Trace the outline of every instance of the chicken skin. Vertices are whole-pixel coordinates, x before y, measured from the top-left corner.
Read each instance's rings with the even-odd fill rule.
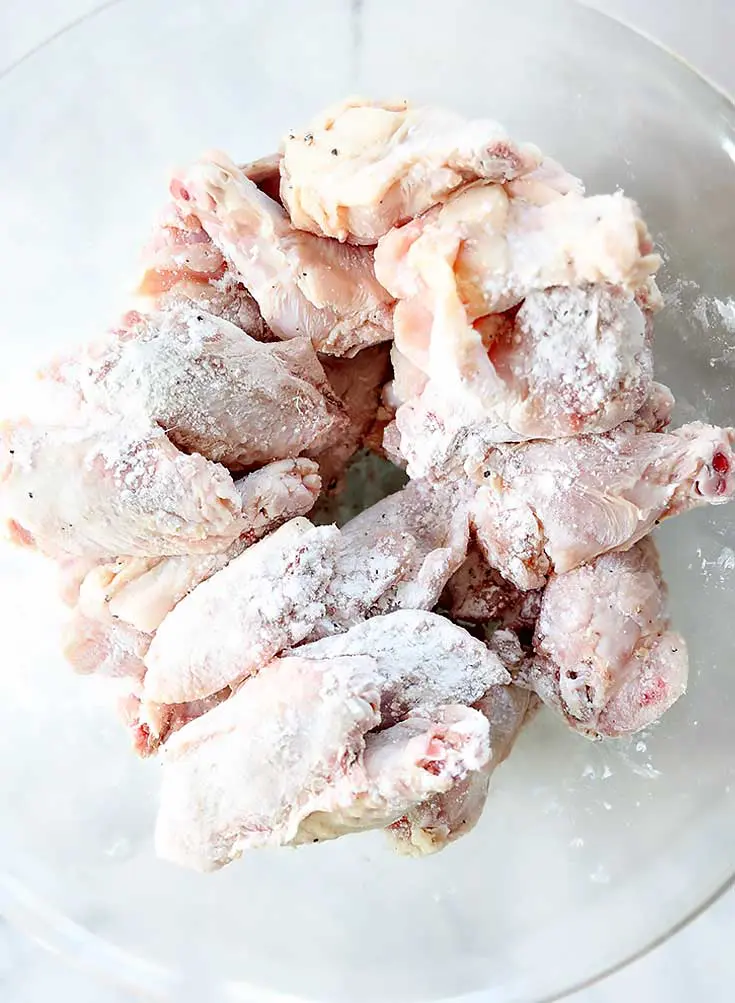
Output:
[[[209,578],[255,542],[291,518],[305,514],[314,506],[321,484],[315,462],[305,459],[273,462],[234,483],[242,498],[241,534],[226,551],[218,554],[199,554],[159,558],[136,558],[126,557],[88,569],[78,585],[75,602],[91,616],[103,619],[111,616],[144,632],[153,633],[178,602],[199,584]]]
[[[448,703],[473,704],[493,685],[509,683],[510,677],[500,658],[480,641],[442,616],[426,611],[407,609],[375,617],[354,626],[345,633],[324,638],[301,646],[293,652],[302,659],[326,660],[348,656],[368,656],[373,660],[374,670],[381,681],[381,721],[383,725],[395,723],[415,709],[427,710]]]
[[[470,493],[457,486],[433,486],[419,481],[411,483],[362,512],[343,527],[334,576],[328,588],[326,618],[317,625],[315,632],[319,636],[343,630],[367,617],[399,609],[431,609],[437,602],[447,580],[462,563],[468,546]]]
[[[473,475],[486,456],[505,441],[521,441],[525,438],[505,426],[499,426],[493,417],[476,418],[474,408],[467,409],[465,401],[457,401],[440,391],[430,382],[418,396],[399,407],[394,421],[385,429],[384,446],[392,461],[405,466],[411,478],[426,478],[436,481]],[[654,382],[650,384],[648,395],[640,407],[625,425],[637,431],[661,431],[669,425],[674,404],[673,396],[665,386]],[[558,402],[549,404],[560,415],[560,408]]]
[[[330,387],[309,341],[303,338],[284,344],[259,344],[232,323],[208,314],[190,302],[146,317],[76,359],[58,366],[54,376],[74,386],[88,403],[119,413],[143,414],[166,431],[170,440],[184,452],[195,452],[236,470],[321,449],[342,440],[349,425],[343,406]]]
[[[479,711],[459,705],[450,705],[426,714],[416,714],[385,730],[367,735],[364,753],[340,781],[325,790],[314,810],[301,821],[297,834],[290,842],[294,845],[331,839],[351,833],[390,826],[414,811],[420,812],[426,803],[432,804],[485,769],[491,753],[488,737],[488,722]]]
[[[354,98],[317,116],[303,133],[290,133],[283,142],[281,195],[294,227],[355,244],[372,245],[394,226],[407,222],[445,199],[459,187],[480,179],[502,183],[535,170],[541,158],[534,146],[514,143],[499,124],[488,120],[467,121],[455,114],[429,107],[411,107],[407,102],[383,103]]]
[[[573,728],[591,736],[617,736],[635,732],[652,724],[685,692],[688,672],[687,647],[682,637],[670,628],[664,604],[665,594],[655,544],[647,538],[624,553],[606,554],[573,571],[551,577],[543,596],[534,639],[534,656],[517,677],[519,682],[530,687],[549,706],[559,712]]]
[[[634,428],[625,426],[604,436],[587,436],[498,448],[489,457],[482,474],[484,483],[475,496],[472,515],[477,541],[489,564],[521,589],[540,588],[551,570],[561,574],[609,551],[625,550],[644,537],[661,520],[705,504],[719,505],[731,500],[735,492],[734,455],[735,431],[694,422],[670,433],[636,433]]]
[[[39,425],[28,421],[6,422],[0,429],[0,518],[11,540],[22,545],[34,547],[50,557],[76,556],[110,560],[120,554],[141,557],[222,552],[239,536],[242,501],[227,470],[197,455],[182,454],[161,430],[134,416],[122,418],[99,411],[80,413],[77,426]]]
[[[146,657],[145,700],[155,703],[182,703],[201,699],[242,680],[258,670],[281,651],[305,639],[325,613],[325,595],[333,573],[340,532],[336,527],[314,527],[304,518],[295,518],[245,551],[182,599],[160,624]]]
[[[343,832],[390,824],[423,798],[446,791],[470,772],[483,769],[489,760],[488,723],[482,714],[458,705],[510,678],[496,654],[445,619],[426,612],[404,611],[373,619],[343,635],[305,645],[265,666],[226,702],[180,730],[164,746],[163,790],[156,839],[158,853],[168,859],[203,870],[223,865],[248,848],[330,838]],[[364,735],[379,727],[383,737]]]
[[[274,340],[261,315],[257,304],[225,260],[221,252],[213,243],[195,215],[180,210],[171,202],[160,215],[151,238],[143,253],[143,274],[135,293],[134,305],[143,313],[156,312],[171,306],[189,303],[196,308],[235,324],[257,341]]]
[[[294,229],[284,209],[257,188],[225,154],[212,153],[181,173],[171,184],[173,198],[181,211],[194,214],[256,301],[269,328],[279,338],[309,337],[317,351],[335,355],[353,355],[362,348],[392,338],[392,299],[375,277],[372,249],[346,246]]]
[[[572,192],[541,206],[510,198],[500,185],[476,185],[453,196],[445,205],[382,237],[375,256],[377,276],[399,301],[394,314],[395,347],[445,392],[470,397],[476,408],[493,409],[508,393],[507,380],[523,401],[523,378],[530,374],[532,383],[562,379],[557,358],[537,350],[551,324],[555,340],[569,340],[572,360],[590,375],[596,376],[594,365],[584,366],[585,347],[591,343],[613,369],[608,377],[614,388],[626,374],[618,371],[643,351],[645,328],[640,309],[630,301],[638,289],[647,285],[659,262],[635,205],[621,195],[584,198]],[[531,298],[515,331],[485,317],[508,310],[533,295],[556,287],[578,289],[576,297],[566,293]],[[498,361],[511,363],[507,373],[498,373],[488,351],[505,330],[509,345]],[[624,332],[625,351],[619,362],[609,348],[616,328]],[[619,300],[601,293],[583,294],[588,285],[620,288]],[[517,342],[533,346],[533,356],[515,358]],[[579,408],[590,408],[583,395]]]
[[[301,821],[319,808],[322,794],[339,784],[365,749],[364,735],[380,722],[380,695],[369,658],[346,658],[324,663],[293,657],[279,659],[243,685],[231,698],[174,733],[163,748],[163,768],[160,808],[156,828],[156,851],[161,858],[202,871],[218,869],[251,848],[287,844],[296,838]]]
[[[495,685],[474,706],[488,722],[490,754],[485,765],[458,778],[447,790],[427,798],[394,822],[387,831],[394,849],[405,855],[422,856],[439,851],[473,829],[479,820],[484,809],[493,772],[510,754],[516,738],[528,715],[531,698],[530,693],[516,686]]]

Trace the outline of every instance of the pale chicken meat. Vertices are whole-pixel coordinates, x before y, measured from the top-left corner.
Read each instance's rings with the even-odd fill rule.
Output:
[[[313,527],[307,519],[295,518],[249,548],[183,598],[160,624],[146,657],[145,700],[154,703],[182,703],[204,698],[255,673],[283,649],[301,642],[325,614],[325,596],[333,573],[340,532],[336,527]]]
[[[381,720],[383,725],[398,722],[414,709],[429,710],[448,703],[473,704],[493,685],[509,683],[510,677],[501,659],[482,642],[444,617],[428,611],[406,609],[374,617],[350,628],[347,632],[302,645],[293,652],[303,659],[322,661],[347,657],[368,656],[372,659],[376,676],[381,682]]]
[[[161,810],[157,827],[157,850],[164,857],[202,870],[220,866],[247,849],[331,837],[344,831],[389,824],[423,798],[445,791],[473,770],[484,769],[489,757],[488,724],[482,715],[457,706],[479,698],[492,686],[510,679],[498,656],[447,620],[430,613],[407,611],[368,621],[344,635],[304,646],[268,664],[222,705],[178,731],[165,745]],[[378,727],[387,737],[364,736]],[[434,787],[423,772],[438,779]]]
[[[7,422],[0,427],[0,519],[12,541],[36,548],[50,557],[114,558],[120,554],[140,557],[222,552],[239,536],[242,501],[226,469],[197,455],[184,455],[172,444],[162,430],[134,416],[124,418],[97,411],[80,413],[77,425],[40,425],[27,421]]]
[[[501,447],[492,452],[480,474],[482,484],[474,498],[472,517],[477,540],[489,564],[521,589],[540,588],[551,570],[564,573],[604,553],[627,549],[646,535],[660,520],[705,504],[717,505],[730,501],[735,493],[734,455],[735,431],[694,422],[670,433],[637,433],[632,423],[608,434]]]
[[[234,483],[242,499],[241,533],[227,550],[218,554],[197,554],[158,558],[142,558],[122,557],[111,563],[104,563],[87,570],[77,587],[75,601],[91,616],[104,619],[108,615],[148,633],[155,631],[174,606],[198,585],[223,568],[248,547],[283,523],[297,516],[304,515],[314,506],[321,484],[316,463],[306,459],[276,461]]]
[[[513,685],[495,685],[474,706],[486,719],[489,729],[489,755],[485,764],[457,778],[446,791],[439,792],[421,802],[389,826],[387,831],[394,849],[405,855],[422,856],[439,851],[471,831],[480,819],[487,800],[490,782],[493,772],[509,755],[529,712],[531,699],[530,692]]]
[[[395,343],[400,352],[448,392],[468,394],[480,406],[489,407],[504,393],[504,384],[489,357],[487,340],[494,332],[475,323],[488,315],[509,310],[531,294],[557,287],[581,288],[591,284],[620,287],[627,299],[647,284],[660,263],[635,204],[620,194],[585,198],[572,192],[540,206],[510,197],[500,185],[477,185],[452,197],[445,205],[382,237],[375,256],[376,274],[390,292],[399,299],[394,316]],[[595,317],[585,326],[580,318],[578,340],[595,336]],[[612,323],[632,323],[636,312],[630,308]],[[543,317],[531,317],[533,324],[543,323]],[[641,328],[638,316],[634,330]]]
[[[296,837],[301,821],[318,808],[322,795],[339,784],[365,749],[365,734],[380,723],[380,694],[369,658],[348,658],[319,663],[295,657],[280,659],[246,682],[231,698],[173,734],[164,747],[160,808],[156,826],[156,851],[164,859],[202,871],[218,869],[251,848],[288,844]]]
[[[348,834],[390,826],[415,810],[420,812],[425,803],[435,803],[485,768],[491,756],[488,722],[479,711],[460,705],[449,705],[425,714],[415,714],[383,731],[368,734],[363,754],[338,782],[327,787],[308,816],[303,819],[291,843],[295,845],[332,839]]]
[[[83,674],[94,674],[115,678],[130,678],[140,683],[145,675],[144,657],[150,645],[151,636],[127,624],[108,617],[102,619],[85,614],[81,609],[75,608],[63,628],[61,641],[62,653],[76,672]]]
[[[362,348],[392,338],[392,298],[374,276],[373,249],[347,246],[294,229],[283,207],[259,190],[225,154],[212,153],[178,175],[171,186],[175,202],[182,211],[193,212],[254,298],[270,330],[279,338],[309,337],[316,350],[335,355],[352,355]]]
[[[433,383],[427,383],[418,396],[399,405],[394,421],[384,431],[384,446],[392,461],[404,465],[410,477],[441,481],[472,476],[492,450],[506,442],[522,441],[526,438],[499,423],[495,417],[478,417],[474,406],[467,407],[467,401],[444,393]],[[661,431],[669,424],[674,404],[673,396],[666,386],[653,382],[643,403],[625,424],[639,431]],[[543,405],[561,417],[563,408],[556,396]]]
[[[212,710],[231,697],[234,690],[228,687],[204,699],[178,704],[156,704],[144,701],[141,682],[136,682],[129,691],[118,698],[117,705],[118,716],[127,729],[133,749],[142,759],[156,754],[164,743],[175,733],[186,725]]]
[[[386,103],[353,98],[318,115],[303,132],[290,132],[283,142],[281,195],[295,227],[356,244],[373,244],[392,227],[407,222],[443,200],[460,187],[480,179],[501,183],[534,171],[541,159],[536,147],[514,142],[500,124],[486,119],[469,121],[456,114],[432,107],[412,106],[406,102]]]
[[[399,609],[431,609],[437,602],[445,583],[464,560],[469,539],[469,506],[471,495],[461,486],[434,486],[420,482],[412,482],[361,513],[343,526],[334,575],[328,587],[326,616],[315,628],[315,634],[330,634],[344,629],[366,617]]]
[[[152,235],[143,252],[143,275],[135,292],[134,305],[144,313],[154,312],[174,304],[188,303],[231,322],[259,341],[273,340],[255,301],[227,263],[222,253],[213,243],[195,215],[182,211],[171,202],[160,215]]]
[[[308,339],[300,338],[287,343],[265,344],[254,340],[238,327],[188,302],[141,318],[138,322],[73,360],[58,365],[55,376],[76,388],[87,403],[123,414],[142,414],[165,430],[170,440],[184,452],[195,452],[236,470],[325,448],[342,440],[350,424],[343,407],[329,384]]]
[[[657,552],[654,543],[648,538],[624,553],[606,554],[571,572],[552,576],[544,593],[534,639],[534,655],[519,675],[519,681],[533,689],[543,702],[560,713],[573,728],[589,735],[614,737],[642,730],[656,721],[686,690],[688,671],[687,647],[682,637],[670,628]]]

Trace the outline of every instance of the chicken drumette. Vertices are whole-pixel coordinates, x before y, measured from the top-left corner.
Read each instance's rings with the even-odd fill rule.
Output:
[[[613,737],[637,731],[655,722],[686,690],[688,671],[687,647],[682,637],[670,628],[665,608],[665,592],[655,546],[648,538],[624,553],[606,554],[573,571],[551,577],[543,595],[534,638],[534,656],[516,673],[518,681],[532,689],[547,705],[559,712],[572,727],[589,735]]]
[[[431,613],[407,611],[369,621],[344,635],[306,645],[264,667],[221,706],[181,729],[165,746],[162,801],[157,830],[157,848],[160,855],[195,868],[210,869],[225,864],[248,848],[334,837],[345,832],[391,824],[433,794],[443,794],[486,765],[491,755],[488,720],[479,712],[462,705],[510,678],[496,654],[448,621]]]

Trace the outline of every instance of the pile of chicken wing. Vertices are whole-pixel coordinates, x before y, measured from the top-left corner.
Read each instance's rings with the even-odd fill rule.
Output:
[[[45,410],[0,425],[0,514],[9,539],[56,562],[69,615],[62,646],[76,671],[111,676],[118,710],[139,755],[159,757],[163,780],[155,845],[163,858],[201,870],[217,869],[253,847],[300,844],[381,827],[404,854],[434,852],[471,829],[483,810],[491,776],[540,700],[582,735],[616,737],[653,724],[686,689],[686,643],[670,626],[655,546],[647,534],[663,519],[699,505],[726,503],[735,494],[734,431],[695,422],[669,431],[673,395],[653,379],[653,320],[661,300],[653,277],[660,263],[637,206],[622,194],[585,196],[581,183],[531,145],[516,142],[496,123],[423,107],[352,100],[284,137],[279,153],[243,166],[213,152],[174,175],[167,204],[145,249],[141,281],[120,323],[99,341],[44,368]],[[368,448],[406,469],[407,485],[340,526],[307,515],[343,490],[350,462]]]

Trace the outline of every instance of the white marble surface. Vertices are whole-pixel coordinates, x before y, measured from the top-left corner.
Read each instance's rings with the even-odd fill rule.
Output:
[[[694,999],[705,999],[709,1003],[730,1003],[735,985],[735,954],[732,950],[732,931],[735,926],[735,892],[731,892],[710,910],[660,948],[601,983],[574,996],[574,1003],[618,1003],[624,999],[644,1000],[648,1003],[689,1003]],[[596,0],[594,5],[636,27],[674,49],[721,86],[735,94],[735,3],[731,0]],[[130,997],[92,982],[10,929],[0,918],[0,1002],[8,1003],[94,1003],[130,1003]],[[93,0],[40,0],[22,5],[18,0],[0,0],[0,72],[35,46],[83,14],[101,5]]]

